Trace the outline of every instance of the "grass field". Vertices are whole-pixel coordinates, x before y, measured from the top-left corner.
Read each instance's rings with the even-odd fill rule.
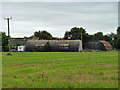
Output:
[[[2,70],[3,74],[2,79],[2,87],[5,88],[117,88],[118,86],[118,52],[116,51],[111,51],[107,52],[82,52],[84,53],[78,52],[12,52],[13,56],[6,56],[5,53],[2,53]]]

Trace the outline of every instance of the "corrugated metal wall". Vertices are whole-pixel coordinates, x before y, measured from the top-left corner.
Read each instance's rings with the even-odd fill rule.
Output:
[[[28,42],[27,40],[26,47],[26,51],[44,52],[48,51],[55,52],[57,51],[60,52],[64,51],[62,52],[77,52],[82,50],[80,44],[81,46],[81,40],[29,40]]]
[[[109,42],[100,40],[101,41],[89,42],[85,45],[86,50],[87,49],[92,49],[97,50],[101,50],[105,51],[113,49],[112,48],[112,46]]]

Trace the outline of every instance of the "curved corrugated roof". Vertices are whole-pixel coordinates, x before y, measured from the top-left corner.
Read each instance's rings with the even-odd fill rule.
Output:
[[[70,41],[82,41],[80,40],[27,40],[30,41],[59,41],[63,42]]]
[[[105,46],[106,50],[108,50],[112,49],[112,46],[109,42],[101,40],[99,41]]]

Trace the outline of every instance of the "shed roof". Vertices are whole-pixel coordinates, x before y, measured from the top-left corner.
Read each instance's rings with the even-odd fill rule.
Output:
[[[107,50],[112,49],[112,47],[110,43],[106,41],[100,40],[101,44],[102,42],[103,44]]]
[[[70,41],[81,41],[79,40],[27,40],[30,41],[59,41],[63,42]]]

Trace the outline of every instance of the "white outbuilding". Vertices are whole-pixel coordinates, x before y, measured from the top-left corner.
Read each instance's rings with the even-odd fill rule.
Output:
[[[18,46],[18,52],[24,52],[25,50],[25,46],[21,45],[22,46]]]

